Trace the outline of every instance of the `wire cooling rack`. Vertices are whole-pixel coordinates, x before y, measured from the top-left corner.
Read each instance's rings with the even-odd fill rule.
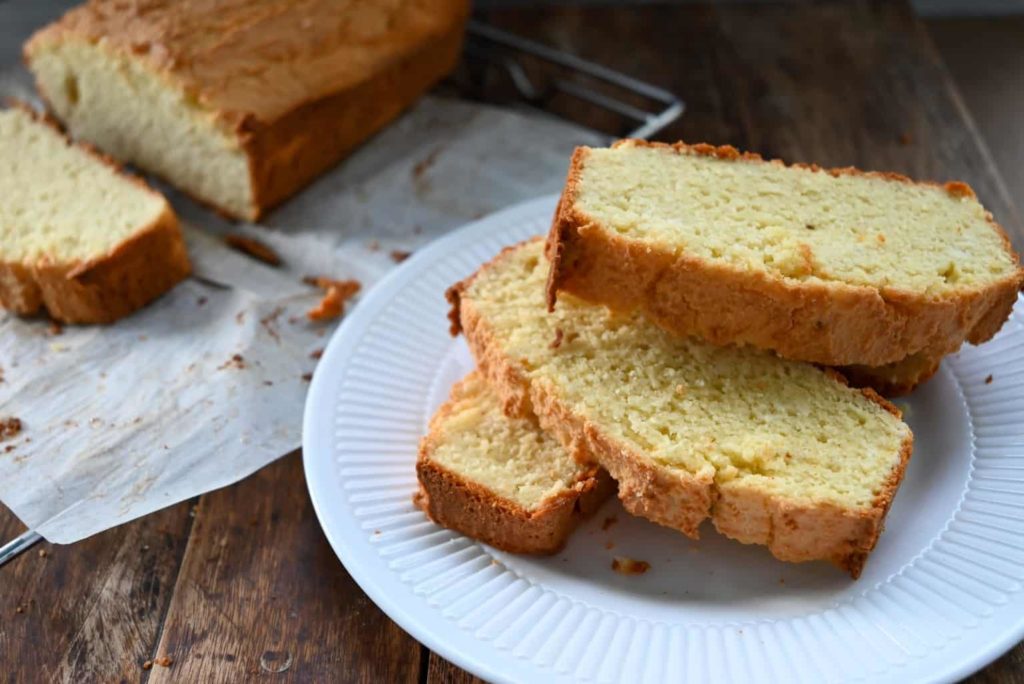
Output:
[[[587,105],[614,113],[632,125],[622,137],[645,139],[651,137],[682,116],[685,110],[685,102],[673,93],[604,66],[499,29],[478,21],[471,21],[467,28],[465,59],[469,66],[482,65],[499,71],[510,81],[521,101],[528,105],[546,110],[546,105],[556,94],[567,95]],[[463,93],[471,96],[483,92],[483,84],[492,75],[481,69],[469,69],[468,92]],[[538,62],[546,68],[537,69]]]

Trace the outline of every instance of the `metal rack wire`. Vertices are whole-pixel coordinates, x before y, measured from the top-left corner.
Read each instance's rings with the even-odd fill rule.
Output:
[[[682,116],[685,110],[685,102],[674,94],[645,82],[576,56],[498,29],[478,21],[471,21],[467,28],[466,57],[485,62],[504,70],[523,101],[530,105],[541,106],[555,92],[562,93],[592,105],[619,115],[637,124],[625,137],[645,139],[651,137]],[[541,84],[530,76],[522,61],[523,55],[557,66],[565,75],[552,78]],[[588,85],[586,81],[603,83],[624,94],[647,101],[652,107],[642,107]]]

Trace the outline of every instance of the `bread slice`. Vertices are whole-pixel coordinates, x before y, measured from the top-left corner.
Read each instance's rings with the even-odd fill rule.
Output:
[[[141,0],[129,3],[92,1],[75,8],[33,36],[24,47],[25,59],[45,100],[75,138],[92,142],[109,154],[162,177],[194,197],[231,216],[253,220],[309,183],[400,113],[455,66],[460,50],[468,0],[437,0],[377,2],[370,0],[267,0],[257,3],[238,2]]]
[[[742,542],[767,545],[775,556],[785,561],[828,560],[858,576],[883,527],[883,522],[912,450],[912,435],[895,408],[872,391],[849,388],[838,374],[758,350],[710,344],[690,338],[678,338],[645,321],[640,313],[616,314],[565,295],[554,313],[546,312],[544,286],[548,270],[540,239],[506,250],[471,277],[449,289],[454,329],[463,331],[480,368],[510,414],[535,413],[541,425],[574,452],[605,467],[616,481],[626,510],[696,538],[700,524],[709,517],[720,532]]]
[[[137,179],[123,174],[113,163],[86,148],[71,144],[53,124],[33,114],[26,106],[0,110],[0,306],[25,316],[45,309],[53,319],[69,323],[108,323],[131,313],[156,298],[187,276],[191,268],[176,217],[164,197]]]
[[[991,338],[1009,315],[1024,276],[1005,234],[964,183],[920,184],[898,175],[784,164],[726,147],[671,145],[625,140],[608,149],[577,148],[548,242],[552,266],[548,287],[551,306],[559,289],[622,311],[640,310],[663,328],[679,334],[696,334],[716,344],[743,343],[775,351],[787,358],[835,366],[883,366],[917,355],[936,362],[966,341],[978,344]]]
[[[417,466],[420,488],[414,502],[437,523],[504,550],[517,553],[550,554],[562,548],[578,520],[596,510],[614,491],[614,484],[607,473],[594,466],[579,464],[556,440],[542,432],[533,418],[505,417],[496,396],[490,391],[482,377],[475,371],[454,386],[449,399],[432,418],[429,432],[421,442]]]

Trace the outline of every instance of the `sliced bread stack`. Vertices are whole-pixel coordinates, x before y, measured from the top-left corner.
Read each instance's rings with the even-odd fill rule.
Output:
[[[921,185],[894,175],[786,166],[727,148],[652,145],[627,141],[607,150],[577,150],[546,247],[540,238],[508,248],[449,292],[453,333],[463,332],[492,396],[479,404],[493,413],[493,426],[474,419],[468,443],[479,442],[481,430],[492,436],[489,448],[516,454],[518,440],[507,438],[506,420],[544,431],[585,467],[601,466],[617,481],[619,498],[629,512],[695,537],[703,520],[740,542],[765,545],[779,560],[828,560],[857,577],[878,538],[912,452],[913,436],[896,408],[873,390],[908,391],[935,371],[943,355],[991,337],[1006,319],[1022,282],[1022,272],[1002,230],[963,184]],[[479,449],[466,447],[456,469],[465,481],[488,482]],[[443,408],[421,448],[420,478],[424,488],[439,425],[452,410]],[[448,444],[455,444],[460,422],[448,422]],[[555,463],[529,460],[538,475]]]
[[[536,415],[542,427],[586,461],[602,465],[619,484],[619,496],[628,511],[696,538],[699,525],[709,517],[721,532],[742,542],[764,544],[783,561],[829,560],[857,575],[875,543],[912,449],[912,435],[895,408],[872,391],[849,388],[840,376],[804,363],[784,361],[769,352],[712,345],[698,340],[674,337],[635,314],[618,315],[566,295],[552,314],[546,310],[544,287],[549,271],[540,238],[505,251],[475,275],[450,290],[453,314],[481,369],[510,415]]]

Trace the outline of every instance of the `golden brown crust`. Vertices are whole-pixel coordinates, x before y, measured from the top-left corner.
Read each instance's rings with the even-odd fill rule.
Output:
[[[113,51],[123,53],[157,73],[201,107],[215,114],[221,126],[243,133],[277,121],[304,104],[351,89],[466,19],[469,9],[468,0],[418,0],[414,2],[386,2],[330,0],[264,0],[256,4],[233,0],[135,0],[129,3],[95,0],[80,4],[34,34],[22,48],[26,61],[46,46],[71,40],[103,44]]]
[[[305,186],[319,175],[336,164],[416,101],[419,97],[454,68],[461,52],[463,28],[461,21],[445,34],[431,41],[370,79],[353,88],[296,108],[269,126],[259,128],[245,141],[244,148],[249,157],[254,206],[248,218],[254,221]]]
[[[45,308],[50,317],[65,323],[82,324],[111,323],[138,310],[170,289],[190,274],[190,265],[175,215],[167,208],[153,224],[120,244],[110,253],[87,262],[54,264],[42,262],[32,265],[0,261],[0,306],[22,315],[32,315]]]
[[[23,49],[25,61],[31,66],[33,55],[55,43],[76,40],[99,46],[146,66],[171,89],[182,92],[212,114],[220,129],[235,139],[248,158],[252,203],[244,213],[214,204],[217,198],[195,198],[229,216],[254,220],[298,191],[385,125],[455,67],[460,53],[464,24],[469,12],[468,0],[438,0],[406,7],[371,3],[351,4],[320,0],[296,4],[284,0],[247,7],[219,0],[146,0],[116,9],[97,2],[82,4],[32,36]]]
[[[42,259],[33,264],[0,260],[0,306],[21,315],[34,315],[44,308],[53,319],[66,323],[110,323],[139,309],[168,290],[189,275],[191,268],[176,216],[163,198],[140,179],[126,173],[111,159],[87,145],[78,144],[85,152],[146,192],[163,200],[163,209],[150,225],[139,230],[108,253],[84,262],[56,263]],[[51,126],[59,135],[64,135],[53,120],[38,114],[26,106],[18,105],[39,122]]]
[[[548,306],[554,306],[559,289],[618,310],[641,310],[656,323],[675,334],[696,334],[715,344],[744,343],[775,351],[784,357],[828,365],[883,366],[917,353],[935,359],[957,350],[965,340],[977,344],[992,337],[1009,314],[1024,280],[1024,269],[994,284],[952,297],[925,298],[908,292],[839,283],[803,282],[779,278],[632,241],[605,230],[576,207],[582,171],[589,149],[579,147],[573,156],[563,194],[551,228],[546,251],[552,266],[548,284]],[[637,143],[644,145],[765,164],[757,155],[704,145]],[[845,169],[822,169],[804,166],[812,171],[840,175],[858,174],[911,182],[903,176]],[[1004,230],[989,217],[993,229],[999,234],[1008,252],[1016,259]],[[961,195],[965,190],[954,184],[947,192]]]
[[[618,483],[620,500],[629,512],[697,538],[699,525],[709,517],[719,531],[740,541],[765,545],[779,559],[792,562],[827,559],[857,578],[882,529],[884,518],[902,478],[914,444],[911,434],[901,446],[900,458],[870,509],[849,510],[827,503],[808,505],[771,497],[746,486],[716,483],[713,472],[691,474],[659,464],[647,455],[629,450],[592,423],[573,413],[550,387],[530,381],[506,354],[487,324],[463,295],[474,278],[502,258],[501,254],[469,278],[451,288],[449,298],[460,323],[453,330],[462,330],[482,374],[510,412],[533,411],[544,429],[557,438],[581,460],[602,465]],[[863,394],[897,416],[898,409],[868,388]],[[837,382],[846,382],[840,374],[827,371]]]
[[[435,523],[462,533],[505,551],[528,554],[552,554],[560,550],[577,524],[595,511],[615,490],[615,482],[598,466],[583,471],[572,488],[548,499],[535,509],[530,510],[443,466],[431,458],[438,439],[438,428],[451,413],[452,405],[450,401],[442,405],[431,421],[430,431],[420,442],[417,470],[420,487],[413,500]]]
[[[542,509],[531,512],[495,494],[477,483],[470,481],[430,460],[420,459],[416,465],[420,488],[414,497],[414,502],[434,522],[505,551],[524,554],[553,554],[562,549],[576,525],[599,507],[614,491],[614,481],[603,470],[595,469],[593,476],[579,481],[576,489],[554,499]]]

